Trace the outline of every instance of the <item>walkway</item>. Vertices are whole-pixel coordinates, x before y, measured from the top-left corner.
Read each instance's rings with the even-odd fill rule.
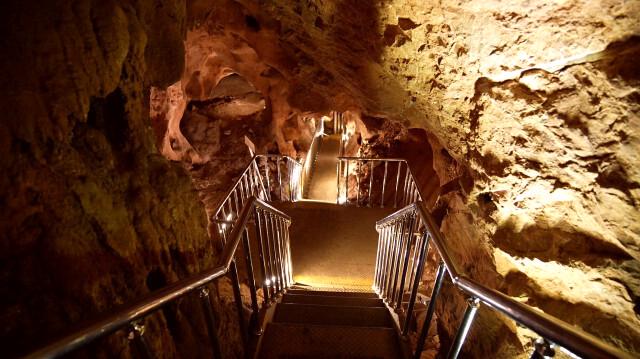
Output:
[[[290,228],[290,234],[294,282],[317,287],[326,287],[362,290],[370,290],[373,283],[378,236],[374,223],[394,211],[389,209],[343,206],[334,204],[302,201],[294,203],[281,203],[276,206],[292,217],[292,224]]]
[[[337,176],[336,170],[337,166],[337,158],[339,154],[340,146],[340,134],[335,135],[324,136],[318,153],[308,193],[307,198],[314,200],[335,203],[337,192],[336,186]]]

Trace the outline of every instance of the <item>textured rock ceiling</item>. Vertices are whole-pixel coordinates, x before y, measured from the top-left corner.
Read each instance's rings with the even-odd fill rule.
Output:
[[[441,187],[435,209],[440,215],[444,232],[467,271],[485,283],[637,352],[640,348],[639,298],[640,294],[640,157],[640,77],[637,60],[640,56],[640,1],[558,1],[540,2],[391,0],[387,1],[308,1],[193,1],[188,3],[189,29],[185,46],[187,67],[180,85],[188,100],[201,98],[228,73],[238,73],[264,95],[273,119],[272,132],[281,153],[296,154],[291,144],[297,135],[285,137],[281,128],[293,114],[339,110],[379,119],[374,122],[363,120],[365,137],[386,134],[380,121],[394,121],[406,128],[422,128],[429,134],[421,140],[426,151],[433,152],[434,161],[423,162],[437,173]],[[454,324],[441,324],[440,332],[451,335]],[[376,155],[374,146],[365,153]]]

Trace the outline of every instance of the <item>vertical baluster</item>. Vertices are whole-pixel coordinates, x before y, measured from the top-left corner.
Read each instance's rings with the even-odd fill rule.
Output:
[[[384,163],[384,173],[382,185],[382,191],[380,207],[382,208],[384,207],[384,203],[385,191],[387,177],[388,169],[388,161],[385,160]]]
[[[356,160],[355,162],[356,176],[356,205],[359,206],[360,206],[360,189],[359,172],[362,166],[360,161]]]
[[[263,290],[264,305],[267,306],[269,302],[268,286],[266,281],[268,277],[266,266],[266,257],[264,241],[263,230],[264,225],[261,218],[260,212],[262,211],[257,208],[254,208],[255,232],[258,245],[261,275],[262,277],[261,286]]]
[[[372,200],[373,180],[373,171],[374,165],[373,167],[374,161],[370,161],[369,172],[370,177],[368,195],[369,193],[368,203],[368,207],[372,207]]]
[[[349,200],[348,201],[349,195],[348,191],[349,179],[349,162],[350,162],[347,158],[346,162],[346,166],[345,183],[345,202],[346,204]]]
[[[276,251],[278,255],[279,263],[278,270],[277,274],[280,285],[280,291],[284,290],[285,277],[284,268],[285,267],[284,262],[284,258],[282,248],[282,232],[280,226],[280,216],[274,216],[274,228],[276,235]]]
[[[238,216],[240,212],[240,206],[239,195],[238,191],[239,191],[237,187],[235,187],[232,193],[233,193],[234,200],[235,206],[235,211],[233,211],[233,215],[232,218],[234,218]]]
[[[282,255],[282,261],[283,287],[285,290],[288,286],[289,280],[287,254],[286,249],[286,245],[284,225],[284,218],[277,216],[278,221],[277,222],[280,241],[280,247]]]
[[[289,190],[290,196],[289,201],[293,202],[294,201],[294,197],[293,178],[293,167],[290,161],[290,160],[287,159],[287,164],[289,180]]]
[[[278,156],[276,162],[277,170],[277,174],[280,197],[279,200],[282,201],[284,201],[283,189],[282,183],[281,168],[280,169],[281,162],[281,158],[279,157]]]
[[[411,263],[409,286],[416,278],[416,273],[418,265],[420,259],[419,254],[420,256],[420,249],[423,244],[424,246],[425,236],[421,235],[420,234],[422,230],[421,224],[422,222],[416,211],[416,222],[415,229],[418,235],[415,246],[414,245],[413,256]]]
[[[276,289],[276,294],[280,293],[282,289],[280,277],[280,267],[281,265],[279,253],[277,247],[278,235],[275,229],[275,223],[274,216],[270,213],[268,214],[269,222],[269,226],[272,234],[272,238],[271,247],[273,256],[274,264],[274,270],[272,279],[275,283],[273,284]]]
[[[383,285],[384,290],[383,291],[384,294],[383,297],[385,300],[388,298],[389,294],[393,263],[393,256],[394,252],[395,240],[398,230],[398,226],[397,222],[393,222],[390,226],[390,233],[387,241],[386,252],[386,261],[384,274]]]
[[[243,182],[243,177],[240,177],[238,180],[238,186],[240,202],[240,206],[237,213],[239,214],[241,210],[244,205],[246,197]]]
[[[282,283],[283,289],[286,289],[288,284],[288,272],[287,257],[285,245],[285,237],[283,227],[282,225],[284,220],[282,217],[278,217],[278,225],[280,236],[280,245],[279,247],[281,251],[282,263]]]
[[[258,319],[259,309],[257,297],[257,291],[255,282],[255,278],[252,258],[251,253],[250,241],[248,229],[245,226],[242,237],[244,250],[245,254],[245,259],[247,274],[247,280],[249,288],[251,302],[252,312],[250,320],[250,328],[255,331],[259,334],[261,330],[258,325]]]
[[[403,202],[400,207],[405,207],[408,203],[409,197],[409,170],[408,162],[405,167],[405,176],[403,190]]]
[[[382,251],[382,269],[380,273],[380,277],[379,293],[381,297],[384,297],[385,285],[388,272],[388,261],[389,245],[389,241],[391,234],[393,230],[392,226],[388,224],[386,227],[386,234],[384,238],[384,243]]]
[[[291,222],[287,222],[287,233],[288,253],[288,257],[289,265],[291,276],[290,281],[290,285],[294,285],[293,267],[292,262],[292,258],[290,234],[290,228]]]
[[[449,351],[448,356],[449,359],[453,359],[457,358],[466,339],[467,335],[476,313],[479,307],[479,300],[473,297],[468,299],[468,305],[459,328],[457,332],[453,343]]]
[[[380,246],[380,258],[379,262],[380,268],[376,280],[376,292],[381,295],[383,288],[383,280],[386,268],[385,269],[386,256],[386,252],[387,240],[389,231],[389,227],[385,225],[382,228],[382,234]]]
[[[246,173],[243,177],[243,182],[245,186],[245,191],[246,189],[245,196],[246,194],[245,200],[247,200],[253,195],[256,193],[250,182],[251,176],[250,171],[251,173],[251,167],[249,167]]]
[[[404,234],[406,227],[407,218],[403,216],[400,225],[400,229],[397,240],[396,248],[393,261],[394,262],[393,273],[393,282],[391,292],[391,296],[389,301],[390,305],[394,305],[396,298],[398,281],[401,268],[402,248],[404,244]]]
[[[199,290],[199,296],[204,313],[207,330],[211,343],[214,356],[217,359],[221,359],[222,357],[219,340],[215,316],[211,305],[210,298],[210,294],[209,289],[205,287],[201,287]]]
[[[247,339],[248,332],[247,327],[244,316],[244,308],[240,288],[240,284],[237,267],[236,263],[234,259],[231,263],[229,270],[229,274],[231,275],[232,286],[236,308],[238,313],[238,317],[242,339],[245,349],[248,343],[248,337]]]
[[[379,244],[378,249],[378,258],[376,266],[378,268],[376,272],[375,281],[376,292],[379,294],[381,293],[382,285],[382,279],[385,269],[384,265],[385,261],[385,255],[386,241],[388,236],[389,230],[389,226],[384,226],[380,228]]]
[[[226,242],[226,237],[228,230],[231,225],[232,224],[227,224],[226,221],[228,221],[226,212],[224,204],[221,208],[222,210],[222,218],[216,218],[217,220],[222,221],[223,221],[221,227],[220,225],[220,230],[222,241],[223,247]]]
[[[415,213],[409,218],[409,223],[407,227],[408,231],[406,238],[403,242],[404,243],[401,254],[402,266],[401,275],[400,279],[396,305],[396,311],[401,309],[404,292],[409,261],[411,253],[411,245],[412,245],[414,236],[413,233],[415,221]]]
[[[438,268],[428,307],[424,323],[418,340],[416,346],[416,350],[414,354],[414,359],[420,359],[429,330],[431,321],[432,321],[435,310],[436,301],[438,297],[444,278],[446,272],[446,268],[443,261],[441,261]]]
[[[336,204],[339,204],[340,192],[340,174],[341,164],[342,162],[339,158],[336,165],[336,181],[337,179],[336,188]]]
[[[401,161],[398,161],[396,181],[394,197],[394,208],[397,208],[397,202],[399,187],[400,175],[401,171],[402,163]]]
[[[146,339],[145,334],[145,326],[139,321],[135,321],[130,323],[128,339],[133,342],[134,346],[139,354],[141,356],[146,359],[151,359],[155,357],[151,351],[150,347]]]
[[[285,268],[285,288],[287,288],[291,285],[292,281],[292,276],[290,258],[290,252],[288,236],[288,221],[282,218],[281,223],[281,227],[283,243],[284,258]]]
[[[406,336],[408,333],[418,291],[419,286],[426,261],[426,255],[428,254],[429,242],[430,237],[424,232],[419,241],[419,248],[416,248],[416,253],[418,253],[418,259],[417,267],[415,271],[415,276],[412,276],[413,280],[409,283],[412,287],[404,325],[401,335]]]
[[[271,192],[270,179],[269,162],[269,158],[270,157],[266,156],[264,158],[264,166],[265,174],[267,189],[266,188],[267,191],[269,200],[271,200]]]
[[[384,229],[382,228],[376,228],[378,233],[378,240],[377,245],[375,266],[374,273],[374,279],[373,284],[374,288],[378,288],[378,281],[377,281],[379,270],[380,272],[380,264],[381,248],[381,244],[383,236],[383,233]]]
[[[262,214],[264,228],[265,232],[265,245],[267,257],[267,272],[266,282],[268,286],[269,295],[275,300],[275,278],[274,259],[271,242],[272,242],[272,235],[270,226],[269,221],[269,215],[265,210]]]

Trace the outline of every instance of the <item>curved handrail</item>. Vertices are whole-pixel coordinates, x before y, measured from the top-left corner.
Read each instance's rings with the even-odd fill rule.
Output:
[[[70,334],[30,354],[25,358],[54,358],[70,352],[99,338],[110,334],[136,320],[146,316],[159,309],[164,305],[177,299],[227,274],[234,258],[245,228],[254,208],[256,207],[283,217],[286,221],[291,222],[291,218],[285,214],[259,199],[253,196],[247,202],[242,209],[230,234],[226,245],[221,256],[220,264],[214,268],[209,269],[178,281],[159,290],[152,292],[130,304],[126,305],[87,324]]]
[[[468,277],[460,271],[451,256],[443,236],[435,220],[420,201],[411,204],[376,222],[376,228],[380,229],[413,212],[417,213],[423,222],[435,246],[454,285],[465,293],[531,329],[543,337],[561,346],[578,355],[589,358],[632,358],[632,356],[620,350],[592,335],[572,326],[564,321],[519,302],[500,292],[490,288]]]

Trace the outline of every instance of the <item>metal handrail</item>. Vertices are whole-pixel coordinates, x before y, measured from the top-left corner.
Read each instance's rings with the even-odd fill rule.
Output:
[[[269,161],[275,159],[276,165],[276,180],[279,194],[278,198],[282,201],[288,200],[293,201],[297,200],[299,191],[298,186],[298,180],[301,164],[294,159],[288,156],[269,154],[258,154],[253,156],[245,168],[227,192],[216,205],[216,209],[210,217],[211,221],[217,224],[219,233],[224,241],[228,233],[232,227],[224,224],[236,219],[240,211],[244,204],[251,196],[255,196],[265,201],[271,201],[272,198],[270,189],[271,185],[269,165]],[[287,169],[288,189],[285,189],[283,185],[281,166],[282,161],[287,164]],[[259,159],[263,160],[263,174],[260,168]],[[288,198],[284,195],[288,191]]]
[[[415,354],[415,358],[419,358],[433,314],[437,297],[442,281],[444,271],[448,272],[453,284],[460,290],[471,297],[468,308],[448,357],[456,357],[460,350],[479,304],[483,303],[536,332],[544,338],[568,350],[574,354],[589,358],[632,358],[630,355],[588,333],[576,328],[561,320],[517,301],[468,277],[460,271],[450,254],[446,243],[435,220],[426,209],[421,201],[417,201],[384,218],[376,223],[376,227],[381,234],[381,241],[385,229],[389,229],[396,224],[412,215],[417,215],[425,227],[421,236],[426,239],[423,243],[424,247],[415,276],[419,282],[426,260],[426,256],[424,251],[428,249],[429,239],[434,243],[440,257],[441,261],[425,321]],[[376,287],[379,293],[384,294],[389,285],[384,289],[378,277],[384,268],[378,268],[383,259],[380,252],[385,250],[379,242],[379,249],[376,274]],[[404,230],[395,231],[391,237],[404,234]],[[413,304],[409,303],[409,312],[405,317],[410,318]],[[415,301],[415,296],[412,291],[411,301]],[[395,258],[403,258],[400,253]],[[417,283],[412,290],[417,291]],[[401,296],[405,288],[400,288]],[[397,249],[401,247],[396,240]],[[397,264],[394,269],[400,268]]]
[[[255,197],[251,197],[246,203],[242,209],[229,236],[221,256],[220,264],[214,268],[203,271],[199,273],[178,281],[159,290],[152,292],[130,304],[126,305],[87,324],[70,334],[26,356],[26,358],[55,358],[70,352],[118,330],[158,310],[164,305],[208,284],[228,273],[233,266],[238,247],[245,234],[247,224],[254,210],[259,209],[280,217],[290,224],[292,218],[271,206],[265,202]],[[286,285],[290,285],[292,279],[288,277]],[[288,263],[290,267],[290,258],[287,258]]]
[[[392,182],[395,176],[395,185],[393,189],[394,198],[393,203],[394,208],[418,201],[423,201],[427,199],[420,187],[416,178],[410,168],[406,159],[400,158],[379,158],[365,157],[339,156],[337,166],[337,182],[336,186],[337,200],[338,204],[349,202],[348,196],[349,188],[348,178],[350,161],[363,164],[369,163],[369,188],[367,189],[368,199],[367,206],[372,206],[372,196],[374,184],[374,163],[379,162],[384,164],[384,169],[380,191],[380,207],[384,207],[385,195],[389,170],[389,164],[393,162],[396,167],[396,175],[391,177]],[[360,205],[361,201],[360,196],[360,177],[356,169],[356,204]],[[400,176],[403,172],[405,177],[401,184]],[[398,202],[398,194],[402,191],[399,204]],[[340,184],[344,184],[344,189]],[[365,196],[363,193],[363,200]]]

